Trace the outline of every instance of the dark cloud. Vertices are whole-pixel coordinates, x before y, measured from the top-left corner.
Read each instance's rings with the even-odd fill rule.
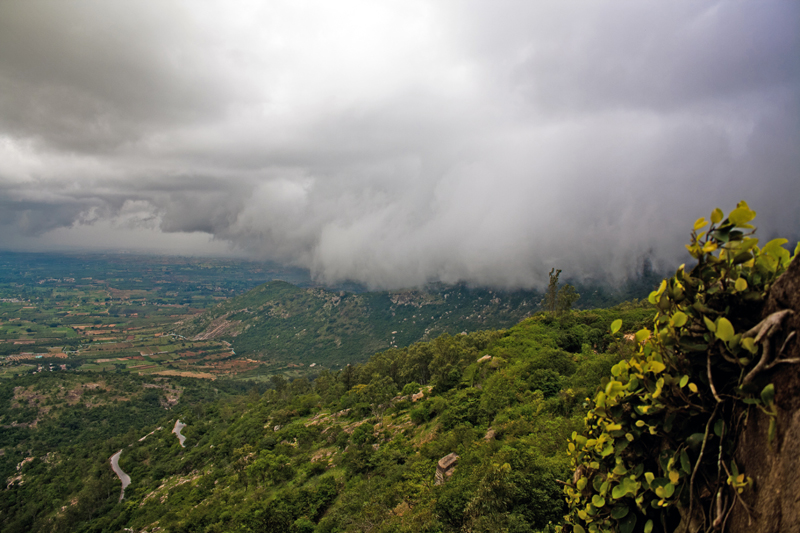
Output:
[[[668,263],[679,261],[691,222],[718,206],[728,211],[744,198],[758,211],[762,234],[800,237],[800,10],[795,3],[674,2],[654,5],[638,2],[586,3],[471,2],[321,3],[302,8],[290,2],[228,4],[164,2],[32,2],[0,3],[0,247],[44,248],[72,243],[217,253],[222,250],[309,267],[322,282],[352,279],[378,287],[461,280],[507,287],[540,284],[552,265],[573,276],[623,275],[647,254]]]

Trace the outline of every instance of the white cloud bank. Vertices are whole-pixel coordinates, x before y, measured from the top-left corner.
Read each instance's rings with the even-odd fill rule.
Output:
[[[194,2],[190,1],[70,1],[0,3],[0,249],[121,248],[204,254],[237,253],[308,267],[322,281],[356,280],[374,287],[409,286],[440,279],[512,287],[540,284],[552,265],[573,276],[625,273],[647,252],[671,262],[680,256],[691,222],[718,206],[727,211],[743,198],[755,209],[762,236],[800,236],[800,6],[789,2],[462,2]]]

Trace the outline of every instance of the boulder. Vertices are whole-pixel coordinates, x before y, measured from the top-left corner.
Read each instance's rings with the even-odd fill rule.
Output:
[[[437,468],[435,476],[435,484],[438,485],[442,484],[453,475],[456,466],[459,458],[458,454],[451,453],[440,459],[437,464]]]

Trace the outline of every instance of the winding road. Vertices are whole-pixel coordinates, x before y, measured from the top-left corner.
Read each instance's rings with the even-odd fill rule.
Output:
[[[119,466],[119,460],[122,450],[118,450],[110,459],[111,465],[113,470],[120,480],[122,484],[122,487],[120,496],[119,501],[123,501],[125,489],[131,482],[130,476],[123,471]]]
[[[119,467],[119,460],[122,450],[120,450],[110,457],[111,468],[120,480],[122,485],[119,501],[122,501],[124,497],[125,488],[131,484],[131,477]],[[181,447],[185,447],[184,442],[186,438],[185,436],[181,434],[181,430],[187,426],[183,423],[178,418],[171,433],[175,433],[180,443]],[[161,426],[152,432],[139,439],[139,442],[144,441],[146,437],[161,429]]]

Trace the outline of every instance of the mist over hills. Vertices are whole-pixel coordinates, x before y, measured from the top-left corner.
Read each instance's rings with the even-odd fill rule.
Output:
[[[283,281],[272,281],[221,303],[195,318],[184,321],[175,331],[188,338],[203,339],[219,338],[230,342],[238,356],[305,365],[341,366],[363,360],[380,350],[403,347],[418,341],[427,341],[446,333],[451,335],[478,330],[507,328],[541,310],[542,291],[532,290],[513,291],[458,285],[432,284],[423,288],[398,291],[352,292],[314,287],[302,288]],[[612,306],[626,300],[646,297],[661,279],[646,263],[639,276],[619,286],[597,283],[576,283],[581,297],[574,307],[585,309]]]
[[[782,286],[781,270],[800,266],[800,2],[703,0],[638,1],[371,0],[203,0],[0,1],[0,532],[6,533],[539,533],[721,531],[749,506],[768,519],[769,507],[752,501],[753,491],[787,502],[774,516],[789,521],[797,457],[786,436],[799,435],[796,373],[788,370],[800,357],[800,303],[762,318],[760,312],[800,294],[800,278]],[[765,433],[740,450],[781,473],[764,478],[733,454],[743,427]],[[558,269],[569,291],[548,291],[548,272]]]
[[[8,482],[0,494],[0,524],[9,532],[189,532],[359,533],[548,532],[567,519],[575,532],[592,519],[573,496],[589,485],[583,472],[608,468],[590,484],[596,492],[612,480],[615,505],[603,510],[622,533],[663,513],[657,502],[672,498],[661,523],[678,524],[683,501],[661,492],[670,482],[692,490],[692,463],[720,476],[718,456],[704,456],[689,444],[702,434],[724,453],[722,430],[740,416],[734,410],[709,433],[720,401],[774,405],[774,387],[765,374],[751,384],[719,379],[724,372],[741,380],[760,370],[754,358],[727,355],[751,353],[748,333],[773,326],[770,320],[757,321],[769,286],[792,290],[780,272],[796,267],[784,238],[759,246],[743,232],[755,215],[744,203],[727,218],[715,211],[704,242],[695,234],[689,249],[699,262],[688,270],[682,266],[644,300],[602,309],[537,312],[540,293],[440,285],[405,291],[351,292],[272,281],[236,296],[205,294],[206,312],[171,314],[182,304],[163,304],[171,319],[124,330],[130,341],[147,338],[168,350],[152,348],[147,355],[171,361],[166,366],[188,363],[197,344],[214,342],[227,347],[215,353],[222,357],[270,359],[309,370],[292,376],[266,367],[247,393],[248,382],[224,383],[223,373],[188,376],[172,369],[130,376],[141,365],[114,364],[130,358],[106,354],[96,362],[113,364],[75,372],[52,361],[14,362],[18,369],[0,383],[0,472]],[[75,314],[87,346],[102,348],[119,321],[138,320],[160,279],[147,277],[149,290],[116,291],[103,280],[103,291],[60,278],[7,284],[4,291],[33,289],[55,301],[64,320]],[[6,340],[31,342],[41,328],[36,301],[7,298],[0,303]],[[651,288],[658,277],[646,263],[639,277],[623,287],[580,285],[590,307]],[[641,507],[625,487],[638,477],[652,503]],[[598,461],[575,463],[576,444],[589,447]],[[663,396],[693,409],[672,410]],[[159,325],[169,322],[181,333],[165,334]],[[446,328],[474,327],[475,331],[447,334]],[[679,450],[666,449],[677,430]],[[708,490],[703,505],[712,506],[715,492]],[[730,486],[710,475],[704,483]],[[737,277],[735,283],[716,282],[724,275]],[[623,390],[632,399],[614,403]],[[128,303],[105,306],[116,297]],[[224,274],[233,266],[216,265]],[[122,280],[135,286],[141,278]]]
[[[800,69],[799,8],[795,2],[675,1],[657,5],[596,3],[444,2],[286,2],[202,3],[119,1],[69,3],[0,2],[0,248],[43,251],[71,247],[150,249],[172,254],[239,255],[303,267],[326,286],[354,280],[374,290],[413,287],[436,281],[508,288],[541,288],[552,266],[583,280],[599,274],[622,281],[648,252],[671,265],[680,263],[687,232],[679,221],[747,200],[758,213],[762,236],[800,237],[800,154]]]

